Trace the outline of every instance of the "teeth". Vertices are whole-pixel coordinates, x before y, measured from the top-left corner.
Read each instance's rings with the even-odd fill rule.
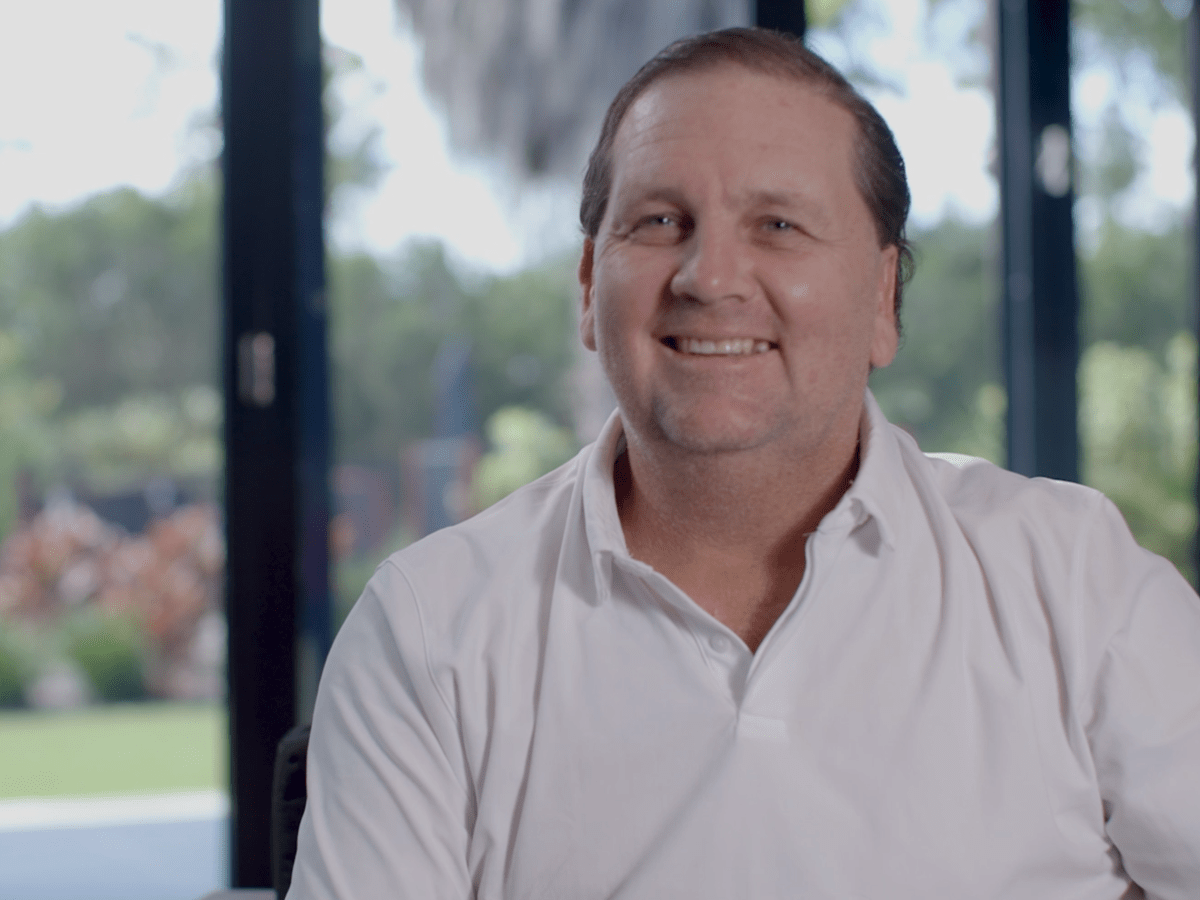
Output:
[[[688,338],[684,337],[676,339],[676,345],[681,352],[699,355],[749,355],[767,352],[770,348],[769,342],[750,338],[738,338],[715,340]]]

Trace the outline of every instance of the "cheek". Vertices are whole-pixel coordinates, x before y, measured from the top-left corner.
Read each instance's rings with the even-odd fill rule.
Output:
[[[611,361],[621,358],[626,353],[624,336],[628,327],[626,322],[627,310],[619,297],[614,295],[609,284],[608,290],[597,290],[592,308],[593,319],[592,328],[594,347],[606,369],[610,367]]]
[[[609,260],[596,279],[593,305],[594,331],[599,352],[620,354],[628,352],[627,345],[637,340],[648,329],[656,308],[652,287],[654,275],[624,260]]]
[[[777,295],[784,298],[781,314],[784,319],[783,328],[793,344],[806,349],[791,362],[801,368],[804,381],[818,381],[832,370],[857,369],[876,339],[875,305],[864,289],[861,271],[852,274],[848,272],[811,273],[804,277],[781,283]]]

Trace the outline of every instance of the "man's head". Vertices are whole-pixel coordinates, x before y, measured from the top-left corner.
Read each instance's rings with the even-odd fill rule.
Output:
[[[857,127],[854,167],[857,186],[872,215],[880,246],[894,245],[898,250],[895,297],[896,322],[899,327],[903,287],[912,275],[913,257],[905,232],[910,199],[904,164],[891,132],[879,113],[831,66],[796,39],[774,31],[755,28],[733,28],[686,38],[671,44],[648,62],[623,86],[610,105],[584,177],[580,213],[581,226],[587,238],[595,240],[604,217],[612,185],[613,147],[619,127],[638,98],[650,87],[666,77],[702,71],[730,64],[811,86],[852,115]]]
[[[658,77],[630,103],[611,142],[607,198],[594,236],[585,239],[579,272],[582,294],[581,338],[586,346],[597,351],[620,406],[630,449],[659,450],[663,461],[716,454],[760,466],[832,464],[840,470],[853,454],[869,371],[892,362],[898,338],[894,311],[900,247],[879,240],[877,222],[858,185],[858,126],[855,117],[818,85],[735,63],[722,62]]]

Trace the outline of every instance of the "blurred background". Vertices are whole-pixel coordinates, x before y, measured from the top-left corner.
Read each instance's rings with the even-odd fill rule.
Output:
[[[0,895],[16,898],[194,898],[230,882],[221,303],[221,0],[0,3],[0,444]],[[329,578],[335,629],[382,558],[432,530],[470,515],[566,460],[595,435],[613,404],[602,378],[577,341],[577,200],[583,166],[609,98],[642,61],[676,36],[753,20],[746,0],[691,0],[646,6],[612,0],[325,0],[320,11],[325,147],[326,305],[330,375]],[[1168,557],[1194,582],[1197,375],[1193,314],[1193,135],[1185,35],[1191,0],[1077,0],[1070,7],[1074,235],[1079,289],[1078,476],[1115,499],[1142,544]],[[848,74],[891,123],[910,171],[917,270],[904,304],[904,341],[895,365],[873,376],[872,386],[887,415],[916,435],[925,450],[976,454],[1005,465],[994,6],[983,0],[808,0],[808,44]]]

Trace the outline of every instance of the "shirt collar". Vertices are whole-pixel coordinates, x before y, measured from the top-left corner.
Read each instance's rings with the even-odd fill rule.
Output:
[[[895,430],[885,417],[869,389],[865,393],[864,405],[860,425],[860,463],[854,482],[838,504],[826,517],[818,530],[835,527],[839,517],[850,517],[852,528],[862,525],[869,519],[875,519],[882,544],[894,548],[897,525],[903,520],[905,475],[903,461]]]
[[[882,544],[895,547],[896,526],[903,520],[905,469],[896,431],[883,414],[871,392],[867,389],[860,424],[860,464],[854,483],[831,512],[822,521],[818,531],[830,531],[848,525],[851,531],[872,518],[876,521]],[[613,411],[598,436],[586,465],[583,488],[583,504],[587,540],[593,554],[628,557],[627,545],[615,503],[614,463],[625,447],[625,437],[619,411]]]
[[[614,410],[606,422],[593,446],[585,467],[582,490],[586,538],[594,559],[597,554],[628,556],[627,546],[617,510],[613,477],[614,465],[620,453],[624,451],[625,439],[619,411]]]

